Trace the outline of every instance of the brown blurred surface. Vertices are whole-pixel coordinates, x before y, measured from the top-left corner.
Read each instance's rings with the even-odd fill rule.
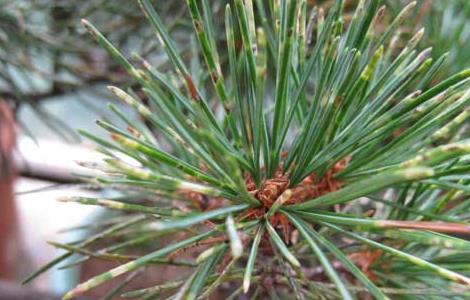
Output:
[[[13,117],[9,105],[0,99],[0,209],[0,279],[15,279],[16,275],[13,269],[18,260],[18,238],[17,215],[13,195],[14,170],[12,160],[12,155],[15,143],[15,126]]]
[[[55,300],[61,299],[50,294],[39,292],[33,289],[29,288],[10,282],[0,281],[0,300]]]

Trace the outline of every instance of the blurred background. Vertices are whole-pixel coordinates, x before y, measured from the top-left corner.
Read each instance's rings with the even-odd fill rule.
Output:
[[[58,255],[60,251],[49,245],[47,241],[71,242],[80,240],[93,227],[89,226],[104,216],[106,212],[98,208],[56,201],[63,195],[107,195],[107,191],[79,180],[76,174],[87,175],[90,171],[79,166],[79,161],[97,161],[101,158],[93,150],[93,144],[77,135],[76,129],[83,129],[98,136],[104,136],[94,122],[97,118],[113,120],[107,105],[110,101],[130,119],[137,118],[113,99],[105,87],[110,84],[124,88],[133,87],[134,83],[85,32],[79,23],[81,18],[88,19],[127,55],[136,52],[161,69],[166,69],[166,60],[152,31],[143,18],[136,1],[120,0],[108,1],[102,0],[63,1],[59,0],[0,0],[0,299],[20,299],[19,289],[23,290],[26,300],[33,296],[48,299],[69,289],[88,274],[97,272],[76,268],[65,268],[45,273],[25,288],[19,285],[22,279]],[[401,29],[405,35],[411,34],[421,27],[427,27],[422,48],[433,45],[433,55],[436,59],[446,52],[450,52],[439,77],[449,75],[470,65],[470,0],[419,0],[414,14]],[[191,52],[195,44],[184,1],[155,1],[155,6],[184,51]],[[411,1],[383,0],[392,16]],[[213,1],[214,14],[218,14],[226,1]],[[309,5],[330,6],[332,1],[309,1]],[[356,1],[346,1],[346,9],[352,9]],[[198,74],[198,65],[191,65],[191,71]],[[16,298],[7,298],[13,294]]]
[[[46,299],[51,299],[51,294],[58,295],[76,285],[83,273],[94,271],[70,268],[45,273],[24,288],[18,284],[31,273],[57,256],[60,252],[46,242],[50,241],[71,242],[80,240],[90,228],[84,225],[93,223],[103,217],[104,211],[94,207],[58,202],[57,199],[65,195],[104,195],[106,191],[80,182],[74,174],[87,174],[88,170],[78,166],[77,162],[99,160],[90,143],[85,141],[77,134],[76,129],[83,129],[98,136],[103,134],[94,123],[95,119],[113,119],[106,104],[113,102],[105,86],[111,84],[126,88],[134,85],[130,79],[85,32],[80,23],[81,18],[88,19],[126,53],[136,52],[156,63],[161,61],[159,47],[150,28],[145,23],[136,1],[119,0],[115,1],[89,0],[81,1],[41,0],[0,0],[0,227],[0,299],[19,299],[23,289],[25,299],[42,296]],[[161,13],[169,11],[168,25],[185,31],[192,25],[177,16],[186,12],[181,9],[181,3],[176,5],[170,1],[160,1],[158,8]],[[121,109],[130,120],[135,117],[116,101],[115,106]]]

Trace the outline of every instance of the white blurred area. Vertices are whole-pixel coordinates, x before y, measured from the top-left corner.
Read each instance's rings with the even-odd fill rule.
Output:
[[[20,245],[23,250],[22,256],[26,258],[27,271],[32,271],[40,267],[54,258],[62,252],[49,245],[47,241],[69,242],[82,239],[86,231],[78,230],[63,233],[64,229],[88,224],[97,218],[103,212],[100,208],[72,203],[65,203],[57,201],[58,198],[66,196],[94,196],[94,192],[81,190],[73,185],[69,184],[57,185],[57,183],[35,178],[58,178],[65,182],[71,178],[73,173],[80,174],[89,174],[90,171],[77,165],[76,161],[99,161],[100,157],[90,148],[78,144],[72,145],[55,140],[44,139],[35,141],[28,137],[21,137],[18,142],[18,154],[16,158],[20,168],[27,173],[34,175],[35,179],[24,177],[19,178],[15,184],[16,200],[16,206],[19,220],[20,236]],[[76,284],[78,274],[76,269],[59,270],[55,269],[45,273],[32,282],[32,286],[41,290],[61,293]]]
[[[96,173],[89,169],[79,166],[76,162],[100,162],[102,158],[91,146],[87,147],[86,144],[67,144],[58,140],[54,140],[44,139],[34,140],[29,137],[23,136],[17,142],[17,154],[15,157],[15,163],[20,170],[22,174],[29,174],[34,177],[43,178],[48,178],[62,182],[67,182],[73,180],[76,174],[83,175],[92,175]]]
[[[104,86],[97,85],[90,93],[85,90],[75,94],[51,98],[41,104],[41,110],[58,119],[61,123],[54,122],[54,126],[48,126],[53,119],[42,116],[26,104],[19,112],[19,134],[17,140],[17,153],[15,160],[19,167],[20,173],[28,176],[18,177],[15,185],[17,213],[19,217],[20,244],[25,257],[18,266],[24,276],[40,267],[63,252],[49,245],[46,241],[67,242],[80,240],[87,235],[87,230],[76,230],[63,233],[64,229],[95,223],[103,216],[105,210],[97,207],[56,201],[61,197],[72,196],[93,196],[93,192],[65,183],[74,178],[74,174],[91,174],[90,170],[79,166],[76,162],[100,162],[101,158],[90,141],[78,139],[77,129],[82,129],[102,138],[107,138],[107,133],[96,125],[94,121],[98,119],[105,119],[120,125],[120,121],[107,109],[107,104],[110,100],[132,120],[136,120],[137,116],[132,110],[113,99]],[[56,267],[51,271],[46,272],[32,282],[28,286],[57,294],[61,294],[78,283],[79,268],[60,270]]]

